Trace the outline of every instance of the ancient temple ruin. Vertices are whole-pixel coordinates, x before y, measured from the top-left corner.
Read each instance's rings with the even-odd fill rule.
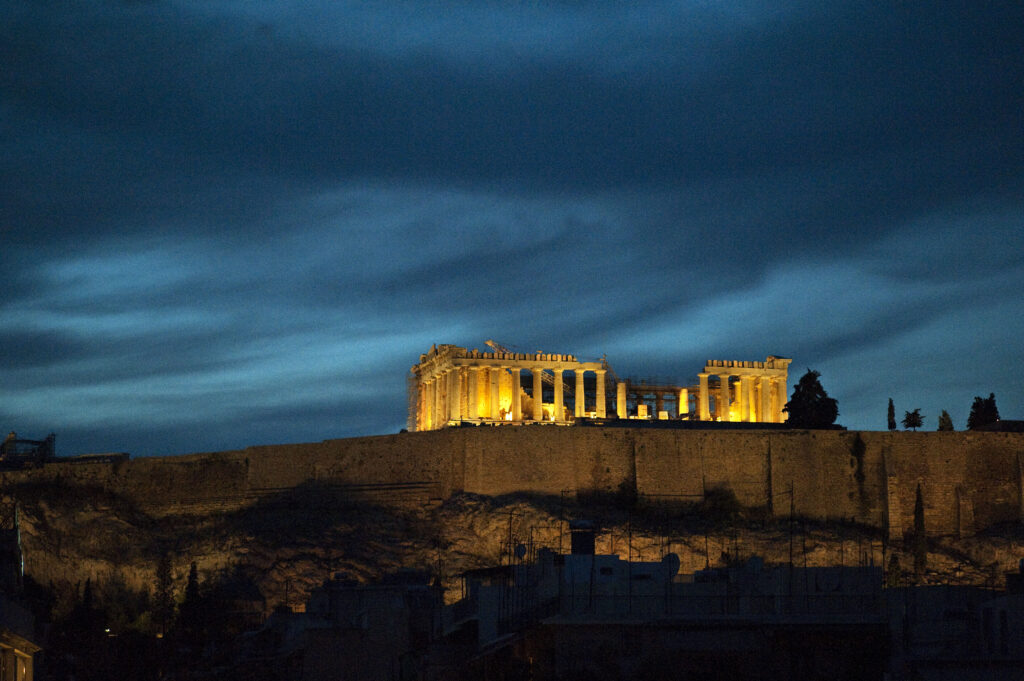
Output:
[[[579,419],[640,419],[784,423],[789,359],[769,355],[765,361],[709,360],[693,385],[662,384],[618,378],[605,359],[585,362],[570,354],[516,353],[488,341],[493,351],[483,352],[450,345],[435,345],[410,369],[408,430],[433,430],[452,425],[546,423],[569,425]]]

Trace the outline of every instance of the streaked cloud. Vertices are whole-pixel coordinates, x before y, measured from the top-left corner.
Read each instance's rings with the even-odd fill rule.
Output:
[[[287,2],[7,3],[0,13],[0,250],[3,286],[0,298],[0,424],[33,436],[56,430],[61,451],[129,450],[137,454],[179,452],[395,431],[405,420],[405,372],[434,341],[480,347],[488,337],[529,349],[608,357],[619,374],[688,380],[710,356],[753,360],[774,352],[819,370],[849,427],[883,428],[886,399],[933,417],[946,408],[960,425],[974,394],[996,393],[1004,417],[1024,415],[1018,376],[1024,224],[1024,69],[1021,7],[1011,3],[882,6],[870,3],[503,3],[495,2],[291,3]]]

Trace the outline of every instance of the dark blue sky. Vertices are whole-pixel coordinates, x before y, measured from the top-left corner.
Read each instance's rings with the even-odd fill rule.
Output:
[[[59,452],[177,453],[393,432],[404,426],[407,369],[436,341],[481,348],[488,337],[524,349],[607,357],[619,375],[691,380],[707,358],[760,359],[771,353],[794,358],[791,385],[807,367],[818,369],[847,427],[884,430],[887,398],[894,397],[898,414],[920,407],[931,430],[943,408],[962,429],[973,397],[994,392],[1003,418],[1024,418],[1024,6],[1019,2],[908,3],[672,2],[210,2],[0,1],[0,428],[36,438],[55,430]]]

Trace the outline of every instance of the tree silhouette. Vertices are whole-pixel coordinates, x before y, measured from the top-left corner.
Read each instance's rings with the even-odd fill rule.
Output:
[[[950,416],[946,410],[943,409],[938,420],[938,431],[954,431],[954,428],[952,420]]]
[[[826,428],[833,425],[838,415],[837,400],[829,397],[819,381],[820,373],[809,369],[807,373],[803,375],[794,390],[790,400],[783,409],[789,415],[787,421],[792,428]]]
[[[1000,418],[997,406],[995,400],[994,393],[990,393],[990,395],[987,399],[976,396],[972,405],[967,423],[967,429],[975,429],[988,424],[998,422]]]
[[[889,398],[888,405],[887,422],[888,430],[895,431],[897,427],[895,416],[895,411],[894,404],[892,398]]]
[[[201,645],[207,619],[205,609],[206,604],[201,593],[196,562],[191,563],[183,600],[180,605],[176,626],[176,633],[181,642],[197,648]]]
[[[891,555],[885,577],[885,587],[892,588],[900,586],[902,576],[902,572],[898,557],[898,556],[894,551]]]
[[[156,575],[154,613],[154,618],[162,636],[167,634],[168,629],[173,620],[175,607],[173,589],[171,558],[169,554],[165,553],[160,558],[157,564]]]
[[[916,431],[916,428],[923,426],[923,417],[920,413],[920,409],[918,408],[911,411],[906,411],[902,423],[905,429],[911,429]]]
[[[194,602],[198,600],[199,596],[199,587],[197,565],[195,561],[192,561],[191,563],[184,596],[185,602]]]

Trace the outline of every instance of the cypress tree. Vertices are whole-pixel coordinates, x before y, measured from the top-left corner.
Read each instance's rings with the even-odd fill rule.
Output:
[[[834,423],[838,415],[837,401],[829,396],[822,386],[819,380],[820,372],[808,369],[807,373],[802,377],[794,390],[790,400],[782,410],[788,413],[787,423],[794,428],[828,428]]]
[[[989,399],[983,398],[976,396],[972,405],[967,423],[967,429],[974,429],[992,423],[998,422],[1000,418],[997,406],[995,400],[994,393],[990,393]]]
[[[171,559],[169,554],[165,553],[159,559],[156,570],[156,587],[154,612],[155,620],[159,627],[161,635],[166,635],[173,619],[175,606],[174,601]]]
[[[902,577],[902,571],[900,566],[898,557],[896,553],[892,553],[887,568],[885,578],[885,587],[892,588],[900,586],[900,582]]]

